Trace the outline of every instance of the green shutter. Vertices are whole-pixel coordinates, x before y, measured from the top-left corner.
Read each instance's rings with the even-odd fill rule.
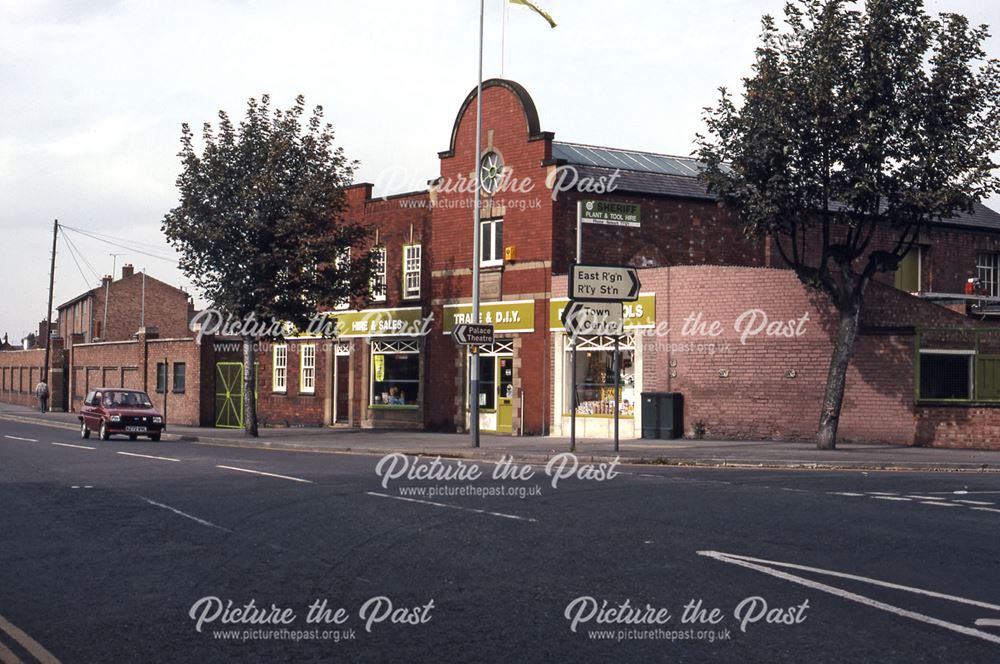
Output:
[[[914,246],[901,261],[895,273],[895,287],[900,290],[907,292],[916,292],[920,291],[920,254],[921,248],[918,246]]]
[[[975,399],[981,401],[1000,401],[1000,355],[978,355],[976,359],[975,394]]]

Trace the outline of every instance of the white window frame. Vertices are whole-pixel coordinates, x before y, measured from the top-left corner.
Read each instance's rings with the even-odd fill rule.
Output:
[[[272,350],[272,391],[283,393],[287,392],[287,370],[288,348],[287,344],[274,344]]]
[[[376,262],[369,288],[372,302],[384,302],[387,298],[387,274],[386,270],[387,264],[387,256],[386,247],[381,247],[376,247],[372,249],[372,253],[381,256],[381,270],[378,269],[380,263]]]
[[[314,394],[316,383],[316,344],[305,344],[300,347],[300,392],[307,394]]]
[[[419,298],[421,286],[422,248],[420,244],[403,245],[403,298],[408,299]]]
[[[978,251],[976,257],[976,274],[982,285],[986,290],[989,297],[1000,297],[1000,252]]]
[[[480,266],[484,267],[503,266],[503,250],[502,241],[498,251],[496,243],[498,229],[502,239],[502,231],[504,219],[501,217],[496,218],[486,219],[481,220],[480,235],[480,246],[478,249],[480,261]],[[489,258],[484,257],[483,244],[485,238],[489,237],[488,245],[490,253]],[[493,250],[497,250],[498,255],[492,255]]]
[[[341,249],[335,260],[335,266],[338,271],[345,270],[349,270],[350,266],[350,247],[346,247]],[[334,306],[334,310],[341,311],[349,309],[350,305],[349,299],[345,299]]]

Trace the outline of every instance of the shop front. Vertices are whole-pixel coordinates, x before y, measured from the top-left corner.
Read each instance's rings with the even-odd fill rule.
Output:
[[[427,326],[420,307],[405,307],[343,312],[337,312],[338,339],[331,383],[334,387],[335,421],[350,421],[341,410],[349,410],[352,402],[360,407],[360,426],[368,428],[422,428],[426,370],[425,355]],[[349,376],[353,368],[356,377]]]
[[[591,438],[613,438],[615,405],[615,353],[618,352],[619,428],[621,438],[639,438],[641,412],[643,331],[655,327],[655,294],[645,293],[635,302],[624,304],[625,334],[618,338],[603,336],[580,336],[574,350],[572,337],[566,334],[561,319],[563,310],[570,301],[566,298],[553,299],[550,303],[549,324],[552,335],[554,366],[554,401],[552,434],[569,436],[573,389],[577,396],[577,436]],[[572,360],[576,352],[576,379],[573,381]]]
[[[518,433],[522,408],[520,400],[523,393],[519,368],[521,342],[524,335],[534,333],[535,300],[513,300],[481,304],[479,322],[494,325],[496,339],[492,345],[466,348],[463,364],[463,394],[468,394],[471,371],[474,361],[479,365],[479,389],[478,396],[480,430],[505,434]],[[471,304],[444,305],[444,334],[449,336],[457,324],[473,322]],[[465,403],[465,425],[469,427],[469,404]]]

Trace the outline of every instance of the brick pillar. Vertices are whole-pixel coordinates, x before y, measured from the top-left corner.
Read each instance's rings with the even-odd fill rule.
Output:
[[[67,389],[66,360],[64,350],[64,340],[60,337],[53,337],[51,341],[49,375],[48,381],[49,389],[49,408],[54,411],[65,411],[67,407],[66,397]]]

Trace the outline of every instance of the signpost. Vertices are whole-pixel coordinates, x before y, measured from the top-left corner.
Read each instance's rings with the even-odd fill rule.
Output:
[[[592,265],[573,264],[569,276],[569,296],[571,300],[595,302],[613,302],[634,301],[638,299],[641,286],[637,268],[626,266]]]
[[[568,283],[570,302],[563,311],[562,319],[564,326],[573,339],[571,365],[572,380],[571,429],[571,452],[576,450],[577,372],[577,340],[578,336],[612,336],[615,340],[613,363],[614,381],[614,451],[619,451],[620,388],[620,338],[624,331],[624,302],[638,301],[641,287],[637,269],[631,266],[571,264]],[[639,209],[637,205],[583,201],[579,204],[578,231],[578,261],[580,253],[580,223],[604,223],[590,220],[583,214],[586,209],[592,215],[635,215],[629,218],[635,223],[623,223],[620,219],[612,225],[639,225]]]
[[[494,329],[493,325],[487,324],[478,324],[464,323],[456,326],[453,331],[453,336],[456,343],[465,346],[470,346],[489,345],[494,343]]]
[[[598,303],[594,302],[583,302],[574,300],[564,309],[562,319],[567,332],[575,338],[579,335],[608,336],[618,336],[622,334],[624,329],[624,308],[621,302]]]

